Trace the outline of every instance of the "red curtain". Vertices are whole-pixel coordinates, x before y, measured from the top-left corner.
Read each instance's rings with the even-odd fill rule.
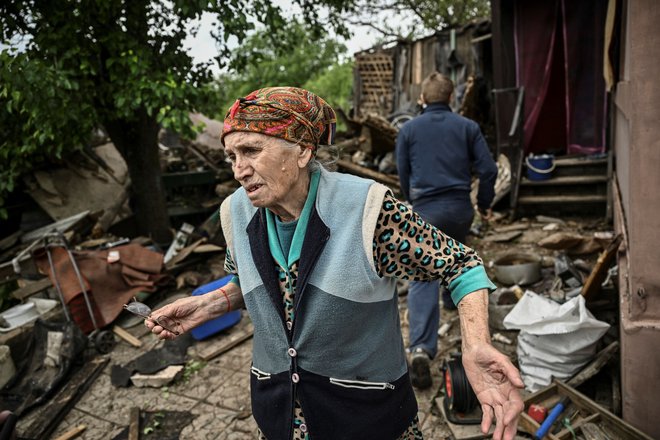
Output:
[[[540,1],[516,0],[514,11],[514,26],[516,50],[516,68],[518,85],[525,87],[525,101],[524,144],[526,153],[552,152],[556,154],[575,153],[599,153],[604,151],[605,145],[604,133],[606,102],[605,84],[602,73],[605,16],[607,8],[607,0],[544,0]]]
[[[605,24],[608,0],[577,1],[562,0],[566,47],[565,52],[569,62],[566,68],[567,84],[568,142],[568,152],[591,154],[605,152],[605,135],[607,100],[606,87],[603,73],[605,34]]]

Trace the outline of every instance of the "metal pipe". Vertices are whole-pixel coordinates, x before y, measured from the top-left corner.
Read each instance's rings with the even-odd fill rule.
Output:
[[[94,312],[88,297],[88,293],[84,285],[84,282],[73,255],[67,246],[64,246],[67,252],[73,268],[76,275],[80,284],[81,289],[84,297],[85,302],[87,306],[90,317],[94,326],[95,330],[98,330],[99,328],[95,319]]]
[[[55,268],[50,250],[47,244],[45,248],[50,268],[53,278],[54,284],[59,296],[64,312],[67,322],[71,322],[71,317],[68,310],[59,281]]]

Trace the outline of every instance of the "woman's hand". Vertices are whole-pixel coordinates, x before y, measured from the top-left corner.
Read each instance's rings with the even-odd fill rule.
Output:
[[[468,379],[480,403],[483,412],[481,428],[483,433],[487,433],[495,417],[496,425],[493,436],[495,440],[512,440],[516,434],[518,415],[522,412],[524,405],[518,389],[525,387],[518,371],[506,355],[501,353],[491,345],[488,324],[488,292],[485,288],[465,295],[458,305],[461,326],[462,342],[462,361]]]
[[[493,438],[497,440],[503,439],[509,440],[514,438],[517,429],[518,415],[524,410],[524,404],[519,392],[524,385],[517,370],[508,357],[501,353],[489,343],[485,343],[470,346],[467,350],[463,350],[462,357],[463,365],[469,381],[481,405],[483,414],[481,426],[482,432],[487,433],[495,417],[496,425]]]
[[[223,315],[230,310],[241,308],[243,304],[240,288],[233,284],[229,286],[201,295],[182,298],[151,312],[150,319],[145,319],[145,326],[162,339],[174,339],[177,335],[172,331],[183,333],[208,321]],[[166,325],[167,329],[157,323],[164,319],[169,323],[174,321],[174,324]]]

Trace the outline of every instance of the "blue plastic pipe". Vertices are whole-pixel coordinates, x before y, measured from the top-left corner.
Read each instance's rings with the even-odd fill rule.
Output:
[[[547,434],[554,423],[565,408],[570,402],[569,398],[565,397],[559,402],[555,405],[534,435],[535,440],[540,440]]]

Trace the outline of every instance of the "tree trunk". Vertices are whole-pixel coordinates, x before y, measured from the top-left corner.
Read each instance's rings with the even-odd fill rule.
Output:
[[[147,116],[145,111],[140,114],[135,120],[118,120],[106,121],[105,126],[111,139],[126,162],[131,180],[131,199],[139,234],[148,236],[158,244],[168,244],[172,238],[164,188],[161,175],[158,147],[158,135],[159,127],[155,119]]]

